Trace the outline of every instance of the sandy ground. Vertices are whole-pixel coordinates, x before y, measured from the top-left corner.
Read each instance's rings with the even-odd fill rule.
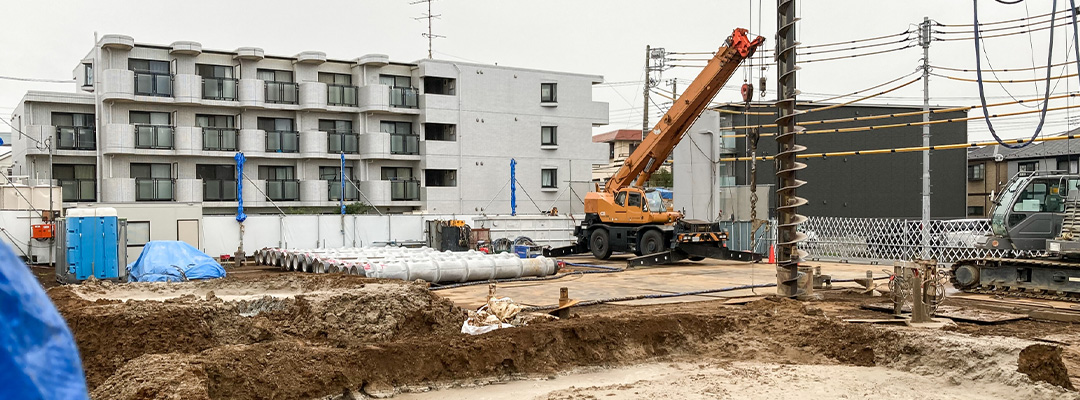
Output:
[[[957,399],[1042,399],[1059,395],[1052,390],[1035,387],[1017,387],[996,382],[972,381],[957,384],[943,378],[900,371],[884,367],[858,367],[838,365],[789,365],[748,362],[724,363],[652,363],[595,371],[583,371],[550,379],[516,381],[502,384],[401,394],[393,398],[401,400],[419,400],[457,398],[475,400],[528,399],[604,399],[615,400],[653,398],[704,399],[769,399],[798,398],[808,400],[847,399],[904,400]],[[1058,399],[1078,398],[1067,394]]]

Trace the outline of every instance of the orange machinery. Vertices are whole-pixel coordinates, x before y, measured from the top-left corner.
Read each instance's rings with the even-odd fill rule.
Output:
[[[750,40],[746,29],[735,30],[695,79],[654,127],[645,136],[642,142],[606,184],[603,191],[598,190],[586,194],[584,201],[586,217],[575,229],[576,243],[570,246],[548,250],[546,255],[553,256],[591,252],[597,259],[606,259],[615,251],[627,252],[632,251],[639,257],[630,260],[630,265],[650,265],[687,259],[698,260],[705,258],[752,260],[761,257],[751,253],[728,251],[725,246],[726,233],[720,230],[718,224],[684,219],[680,212],[666,210],[658,192],[644,189],[644,185],[669,156],[684,135],[744,60],[751,57],[764,40],[761,36]]]

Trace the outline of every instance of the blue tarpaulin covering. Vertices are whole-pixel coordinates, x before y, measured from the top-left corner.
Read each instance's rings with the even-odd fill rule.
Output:
[[[175,282],[189,280],[223,278],[226,274],[224,268],[211,257],[183,241],[151,241],[146,244],[137,260],[127,266],[128,274],[128,280],[134,282]]]
[[[65,322],[26,265],[20,261],[6,244],[0,243],[0,383],[0,399],[87,399],[88,395],[78,351],[72,335]]]
[[[660,194],[662,199],[673,199],[673,191],[667,189],[657,188],[654,190],[656,191]]]

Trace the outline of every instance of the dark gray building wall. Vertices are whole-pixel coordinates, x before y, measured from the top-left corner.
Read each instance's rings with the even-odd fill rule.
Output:
[[[808,182],[798,191],[799,195],[810,202],[799,209],[799,213],[809,216],[918,218],[921,214],[922,152],[873,155],[799,159],[808,167],[798,172],[798,179]],[[931,218],[964,218],[966,214],[966,149],[931,151]],[[800,134],[796,142],[808,148],[803,154],[922,146],[922,126],[905,127],[847,133]],[[921,107],[881,106],[846,106],[799,116],[800,121],[826,120],[918,111]],[[967,143],[967,122],[950,122],[931,125],[931,145]],[[807,125],[806,130],[837,129],[862,126],[920,122],[922,115],[838,123]],[[759,183],[775,183],[774,161],[758,162],[757,177]],[[734,115],[735,126],[772,123],[774,116]],[[761,137],[758,147],[758,155],[776,155],[778,147],[774,137]],[[737,185],[748,184],[748,162],[738,162],[735,169]],[[943,120],[967,117],[966,111],[931,114],[931,120]],[[753,107],[750,111],[775,112],[771,107]],[[738,138],[736,149],[746,149],[745,139]],[[775,128],[764,128],[762,132],[775,132]]]

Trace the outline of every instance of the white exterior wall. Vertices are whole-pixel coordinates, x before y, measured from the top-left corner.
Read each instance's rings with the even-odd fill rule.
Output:
[[[702,115],[688,131],[674,151],[673,180],[673,201],[675,210],[685,210],[686,217],[711,221],[717,220],[723,210],[723,217],[727,218],[732,210],[725,210],[722,206],[725,197],[732,198],[732,194],[726,195],[722,191],[735,189],[731,163],[715,163],[719,158],[732,155],[735,144],[734,138],[724,138],[720,136],[736,133],[731,130],[732,123],[730,118],[715,111],[705,111]]]
[[[351,120],[359,137],[360,153],[346,155],[346,166],[353,167],[354,178],[369,203],[390,211],[510,213],[509,188],[500,190],[509,180],[509,159],[518,160],[518,213],[537,213],[557,206],[562,212],[581,210],[583,194],[589,191],[592,165],[606,162],[606,145],[591,143],[591,127],[606,123],[608,104],[592,101],[592,84],[601,82],[603,77],[425,59],[413,64],[389,63],[384,55],[368,55],[353,61],[326,60],[320,52],[306,52],[293,57],[264,56],[261,49],[242,48],[232,52],[202,51],[198,43],[166,46],[134,44],[132,38],[107,34],[73,72],[82,90],[77,94],[30,92],[16,110],[12,120],[25,132],[56,136],[49,117],[53,111],[92,113],[98,108],[97,150],[55,151],[53,163],[98,164],[98,202],[135,203],[135,182],[130,176],[131,163],[172,163],[176,202],[201,202],[202,182],[195,177],[197,164],[233,164],[233,151],[202,151],[201,129],[195,126],[196,114],[234,115],[240,149],[247,158],[243,196],[250,214],[278,212],[259,192],[266,184],[258,179],[259,165],[293,165],[300,184],[300,201],[276,202],[278,207],[336,207],[338,202],[327,200],[327,181],[318,181],[319,166],[339,166],[339,155],[327,153],[327,133],[318,131],[318,119]],[[134,130],[129,117],[131,110],[173,113],[174,149],[135,149]],[[134,95],[134,74],[127,69],[129,58],[169,61],[173,75],[173,97]],[[202,100],[202,80],[196,73],[196,64],[233,65],[239,97],[238,101]],[[257,128],[258,117],[292,118],[300,137],[300,153],[266,153],[264,132]],[[292,70],[299,87],[299,104],[274,104],[265,102],[264,82],[256,78],[258,69]],[[380,180],[382,166],[409,167],[421,182],[419,201],[391,200],[389,182]],[[358,91],[357,107],[326,105],[326,85],[317,81],[319,72],[350,74]],[[390,136],[380,132],[380,121],[409,121],[421,142],[419,155],[390,154]],[[14,142],[15,174],[47,177],[48,152],[29,146],[25,140]],[[419,89],[418,109],[389,106],[390,87],[378,83],[380,74],[411,76],[413,86]],[[456,124],[456,141],[424,141],[423,123]],[[456,95],[423,94],[424,76],[455,78]],[[425,187],[424,169],[456,170],[457,187]],[[540,105],[540,82],[557,83],[557,103]],[[540,126],[558,126],[558,146],[540,146]],[[541,168],[558,168],[558,188],[541,189]],[[86,86],[81,64],[94,63],[95,86]],[[208,202],[203,206],[217,213],[235,207],[236,202]]]

